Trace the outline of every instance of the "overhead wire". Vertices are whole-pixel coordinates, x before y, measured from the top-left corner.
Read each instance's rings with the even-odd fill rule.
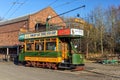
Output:
[[[53,18],[66,14],[73,11],[77,10],[81,8],[84,8],[86,6],[84,5],[73,9],[60,14],[52,17]]]
[[[19,6],[10,14],[8,18],[9,18],[15,14],[23,5],[24,4],[29,0],[24,0],[24,2],[22,3],[17,2],[20,0],[16,0],[9,10],[8,11],[8,12],[5,13],[8,14],[9,11],[10,13],[10,9],[11,11],[15,5],[15,4],[19,4]],[[56,0],[54,1],[47,6],[47,7],[52,5],[56,3],[58,0]]]
[[[53,1],[55,2],[50,3],[47,7],[52,5],[56,3],[58,0]]]
[[[8,10],[3,16],[5,18],[8,14],[14,7],[19,0],[15,0],[17,1],[13,2],[11,6]]]
[[[55,6],[52,8],[57,8],[62,6],[70,4],[79,0],[71,0],[73,1],[66,2],[62,4]]]
[[[9,18],[15,14],[23,5],[24,4],[29,0],[24,0],[24,2],[22,3],[17,3],[20,5],[13,11],[15,12],[11,13],[9,17],[7,18]]]
[[[55,9],[56,9],[63,6],[69,5],[75,2],[79,1],[81,0],[71,0],[73,1],[63,2],[65,3],[52,7]]]
[[[23,4],[24,4],[29,0],[24,0],[24,2],[22,3],[17,3],[20,4],[14,11],[12,14],[10,14],[9,18],[15,14],[18,10],[18,8],[19,10],[21,6],[22,8]],[[76,1],[79,1],[77,0],[74,0],[67,2],[63,4],[61,4],[55,7],[57,8],[63,5],[67,5],[72,3]],[[50,6],[56,3],[58,0],[55,0],[55,1],[49,4],[48,6]],[[17,2],[13,4],[9,10],[10,11],[14,5],[19,1],[17,0],[15,1]],[[59,16],[62,15],[64,14],[60,14]],[[58,16],[58,15],[57,14],[57,16]]]

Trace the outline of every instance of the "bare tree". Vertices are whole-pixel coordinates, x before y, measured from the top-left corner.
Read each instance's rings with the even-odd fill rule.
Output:
[[[93,29],[90,33],[90,36],[92,41],[91,45],[94,45],[94,49],[96,52],[96,48],[99,47],[100,47],[101,52],[103,55],[103,44],[104,30],[105,32],[104,28],[105,30],[104,25],[104,12],[102,8],[100,7],[96,7],[91,13],[88,17],[90,17],[90,19],[89,19],[92,24],[94,28]],[[97,45],[97,43],[98,43],[98,44]]]
[[[119,29],[118,25],[119,23],[120,18],[119,20],[120,15],[119,17],[118,13],[119,11],[116,7],[112,6],[110,7],[109,8],[106,12],[106,21],[107,29],[109,30],[108,34],[109,38],[108,42],[109,42],[108,46],[111,46],[109,48],[111,53],[115,53],[115,51],[117,39],[119,36],[116,35],[120,32],[118,31]]]

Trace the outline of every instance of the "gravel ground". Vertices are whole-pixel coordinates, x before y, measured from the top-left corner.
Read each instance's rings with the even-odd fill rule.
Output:
[[[90,63],[86,63],[86,70],[100,74],[98,73],[106,75],[110,76],[108,75],[110,75],[114,77],[120,77],[120,65],[116,64],[104,64]]]
[[[105,64],[91,63],[86,63],[86,66],[85,71],[97,74],[99,76],[101,76],[101,78],[96,79],[99,80],[120,80],[120,64]]]
[[[11,62],[0,62],[0,80],[120,80],[120,66],[112,66],[93,63],[86,63],[85,70],[83,71],[78,71],[72,72],[68,70],[63,70],[65,71],[59,70],[54,70],[48,69],[36,68],[30,67],[18,66],[14,64]]]

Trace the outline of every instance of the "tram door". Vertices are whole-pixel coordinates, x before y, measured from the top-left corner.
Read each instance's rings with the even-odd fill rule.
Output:
[[[68,57],[68,42],[67,44],[66,39],[61,39],[62,43],[61,44],[62,56],[63,59],[67,59]]]

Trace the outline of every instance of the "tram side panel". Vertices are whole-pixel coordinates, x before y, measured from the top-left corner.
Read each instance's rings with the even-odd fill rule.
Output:
[[[24,53],[20,53],[19,56],[19,61],[34,61],[45,62],[49,62],[58,63],[62,62],[62,60],[61,53],[59,52],[22,52]]]

